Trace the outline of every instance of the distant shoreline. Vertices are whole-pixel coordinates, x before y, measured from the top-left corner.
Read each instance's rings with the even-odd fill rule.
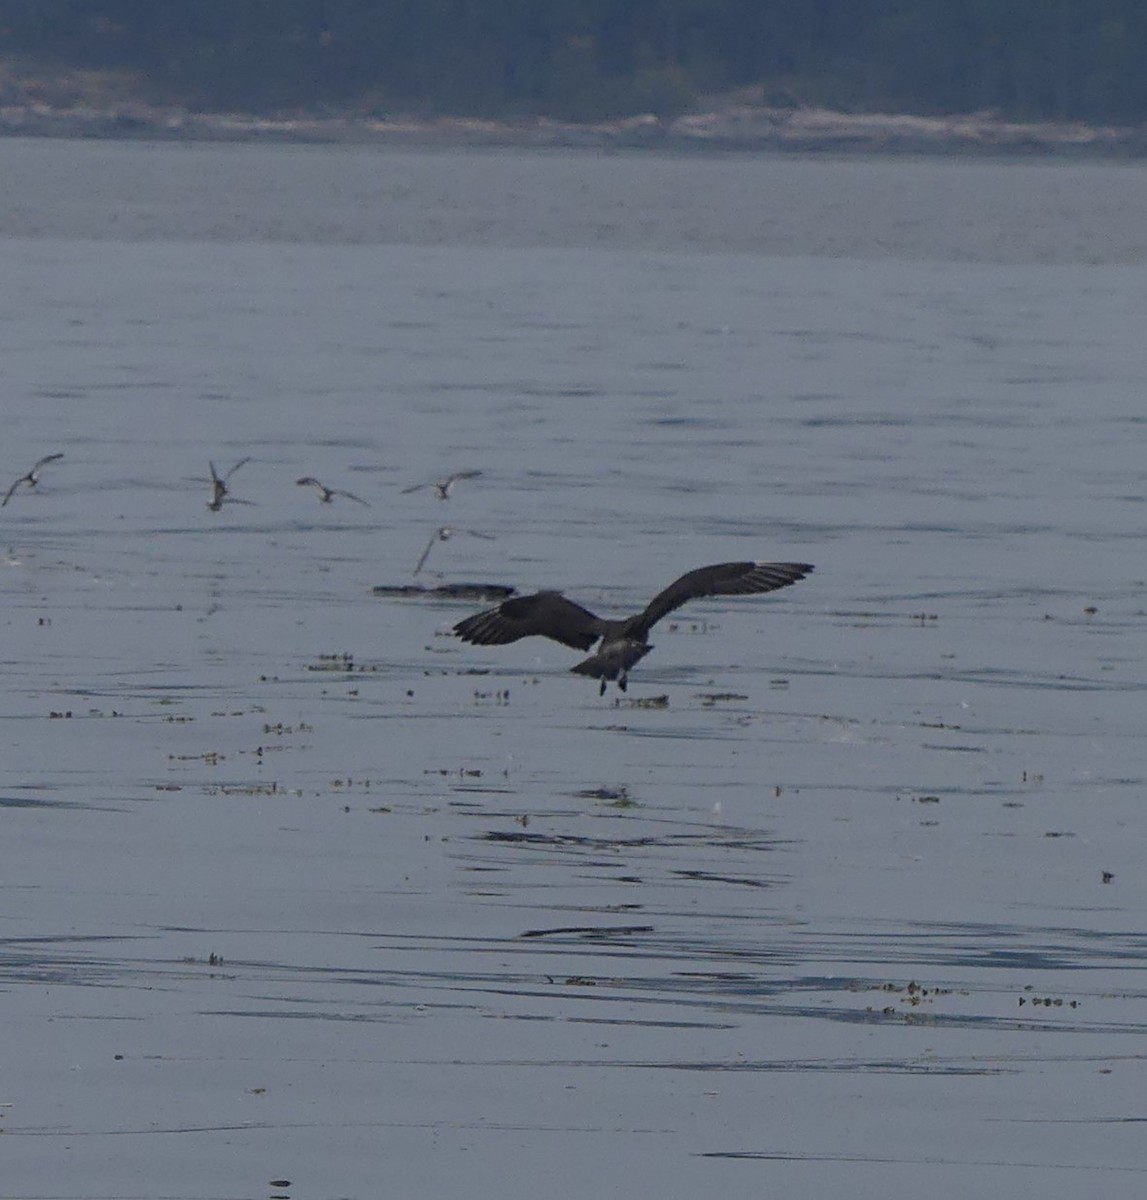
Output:
[[[893,114],[853,114],[812,107],[779,108],[732,102],[664,121],[651,115],[584,124],[535,117],[499,120],[465,117],[330,115],[261,116],[247,113],[204,113],[131,101],[111,103],[80,103],[64,106],[38,102],[0,104],[0,136],[253,143],[346,144],[411,147],[578,148],[602,150],[657,149],[675,152],[761,152],[905,155],[1030,156],[1131,159],[1147,158],[1147,127],[1092,125],[1076,122],[1013,122],[988,113],[933,117]]]

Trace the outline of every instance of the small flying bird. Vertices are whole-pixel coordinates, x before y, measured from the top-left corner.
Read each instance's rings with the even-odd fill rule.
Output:
[[[442,480],[434,482],[416,484],[403,489],[400,494],[408,494],[426,487],[433,487],[438,499],[443,501],[448,500],[454,487],[457,482],[477,477],[483,473],[479,470],[466,470],[457,472]]]
[[[444,542],[459,533],[488,540],[494,540],[492,535],[472,530],[462,530],[448,526],[443,526],[436,530],[424,549],[412,574],[416,576],[420,571],[425,563],[432,549],[437,542]]]
[[[368,502],[348,491],[335,488],[328,488],[317,479],[309,476],[299,478],[296,482],[298,486],[310,486],[317,489],[320,502],[325,503],[331,503],[334,497],[341,496],[365,506],[370,506]]]
[[[661,619],[690,600],[711,596],[760,594],[786,587],[806,577],[814,568],[811,564],[736,562],[707,566],[688,572],[658,594],[640,614],[619,620],[602,619],[554,590],[507,600],[500,605],[465,619],[452,628],[456,636],[476,645],[503,645],[528,636],[543,636],[583,652],[598,644],[595,653],[570,669],[574,672],[601,679],[600,695],[605,693],[607,681],[615,680],[620,691],[626,691],[629,670],[654,648],[647,640],[650,629]]]
[[[209,463],[211,476],[212,498],[207,504],[208,509],[213,512],[218,512],[225,503],[253,504],[253,502],[237,499],[231,496],[228,485],[229,480],[237,470],[251,460],[249,455],[235,463],[223,476],[219,475],[213,462]]]
[[[35,488],[39,481],[41,468],[47,464],[59,460],[65,456],[61,451],[44,457],[37,461],[33,467],[24,475],[13,482],[5,495],[0,507],[5,507],[20,485],[25,484],[30,488]]]

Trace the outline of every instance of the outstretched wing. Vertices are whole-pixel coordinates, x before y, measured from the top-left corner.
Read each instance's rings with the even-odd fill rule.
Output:
[[[632,636],[645,635],[656,622],[692,599],[721,595],[744,595],[765,593],[788,586],[804,578],[814,569],[812,564],[735,562],[702,567],[685,574],[656,596],[636,621],[629,624],[628,631]]]
[[[435,531],[427,543],[412,573],[415,577],[420,572],[436,542],[440,540],[445,540],[450,535],[444,528]]]
[[[542,592],[533,595],[510,599],[498,606],[465,619],[454,626],[454,633],[466,641],[480,645],[502,645],[530,636],[543,636],[575,649],[587,651],[600,636],[600,621],[595,615],[556,592]]]
[[[22,476],[13,483],[7,491],[2,501],[0,501],[0,507],[6,506],[19,486],[23,483],[27,482],[28,476]]]
[[[332,495],[341,496],[364,506],[370,506],[369,502],[363,499],[359,496],[349,491],[338,489],[332,489]]]
[[[46,456],[37,461],[29,473],[30,475],[34,474],[47,464],[61,459],[65,456],[63,452],[57,452]]]

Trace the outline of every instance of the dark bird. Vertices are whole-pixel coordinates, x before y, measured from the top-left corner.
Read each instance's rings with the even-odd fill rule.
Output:
[[[432,549],[437,542],[443,542],[460,533],[489,540],[494,540],[492,535],[487,534],[472,530],[462,530],[449,526],[443,526],[435,531],[422,553],[412,573],[415,577],[420,571],[425,563]]]
[[[616,680],[620,690],[626,690],[628,671],[653,648],[646,638],[655,623],[688,601],[709,596],[761,594],[791,585],[807,576],[814,568],[811,564],[735,562],[707,566],[688,572],[658,594],[642,612],[621,620],[602,619],[554,590],[508,600],[498,606],[467,618],[454,626],[453,632],[465,641],[479,645],[504,645],[537,634],[584,652],[599,642],[595,653],[571,668],[573,672],[601,679],[600,694],[604,694],[608,680]]]
[[[439,500],[448,500],[456,482],[477,477],[483,473],[479,470],[466,470],[456,472],[443,480],[427,483],[416,484],[403,489],[401,494],[408,494],[426,487],[432,487]]]
[[[33,489],[39,482],[41,468],[47,464],[59,460],[65,456],[61,451],[44,457],[37,461],[33,467],[24,475],[13,482],[5,495],[0,507],[5,507],[19,486],[24,484]]]
[[[207,504],[209,511],[218,512],[225,503],[251,504],[251,501],[239,500],[231,496],[228,485],[229,480],[238,469],[250,460],[250,455],[235,463],[224,475],[220,476],[217,471],[213,462],[209,463],[211,476],[212,498]]]
[[[320,502],[329,503],[337,496],[343,497],[365,506],[369,506],[369,503],[358,496],[348,491],[334,488],[328,488],[317,479],[309,476],[298,478],[296,482],[298,486],[310,486],[317,489]]]

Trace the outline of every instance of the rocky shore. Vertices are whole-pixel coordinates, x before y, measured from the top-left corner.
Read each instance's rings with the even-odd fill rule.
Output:
[[[535,117],[497,120],[463,117],[365,114],[344,112],[260,114],[194,111],[140,100],[121,82],[100,74],[75,72],[34,81],[0,65],[0,136],[338,143],[444,147],[465,146],[742,151],[950,154],[1016,154],[1132,158],[1147,156],[1147,127],[1096,125],[1074,122],[1015,122],[989,112],[942,116],[844,112],[798,105],[779,107],[755,102],[751,92],[712,98],[694,111],[670,120],[650,115],[586,124]]]

